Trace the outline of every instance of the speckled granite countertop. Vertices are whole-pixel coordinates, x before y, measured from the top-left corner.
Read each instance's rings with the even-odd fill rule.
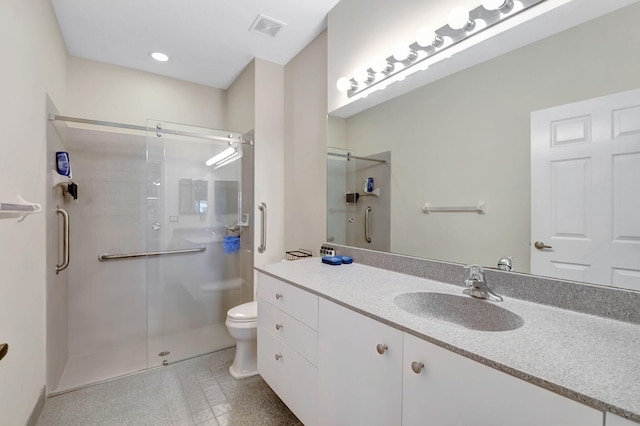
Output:
[[[291,262],[283,262],[255,268],[261,271],[387,324],[492,367],[602,411],[608,411],[640,423],[640,326],[632,324],[510,298],[497,305],[521,316],[526,323],[516,330],[493,332],[471,330],[448,322],[420,317],[405,312],[394,304],[393,297],[403,293],[421,291],[439,292],[460,295],[463,289],[457,286],[358,264],[344,265],[336,267],[322,264],[319,257]]]

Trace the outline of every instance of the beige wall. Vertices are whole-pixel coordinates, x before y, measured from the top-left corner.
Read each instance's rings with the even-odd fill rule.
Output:
[[[301,248],[311,249],[317,256],[321,244],[326,240],[326,131],[327,127],[325,119],[327,86],[326,82],[327,40],[326,30],[307,46],[292,60],[285,67],[285,208],[285,249],[290,250]]]
[[[254,265],[259,266],[278,261],[284,257],[284,181],[285,177],[284,156],[284,94],[285,74],[283,66],[259,59],[254,59],[228,89],[228,128],[242,132],[254,131],[254,209],[251,215],[254,227]],[[257,249],[260,244],[261,230],[259,204],[264,202],[267,206],[267,250],[260,254]]]
[[[83,59],[72,57],[69,60],[68,85],[68,103],[63,115],[138,125],[145,125],[147,119],[165,120],[179,123],[219,129],[224,129],[226,124],[226,91],[149,73]]]
[[[227,90],[227,128],[244,134],[254,129],[255,125],[255,59],[247,66],[231,85]]]
[[[268,209],[267,232],[267,249],[263,254],[255,250],[254,265],[259,266],[278,261],[284,257],[284,230],[285,226],[284,217],[284,181],[285,177],[284,152],[284,67],[259,59],[255,59],[255,144],[254,148],[255,158],[254,168],[255,176],[255,198],[254,217],[257,222],[260,217],[258,206],[262,202],[266,203]],[[257,225],[253,243],[256,248],[260,245],[260,227]]]
[[[30,201],[42,203],[46,211],[28,217],[20,224],[14,219],[0,219],[0,342],[9,342],[9,353],[0,363],[0,425],[21,425],[26,423],[45,383],[45,312],[46,218],[53,213],[51,206],[46,206],[46,128],[47,124],[46,97],[47,92],[61,109],[65,104],[65,83],[66,51],[52,10],[47,0],[5,0],[0,3],[0,25],[3,35],[0,39],[0,55],[3,59],[0,71],[0,126],[3,130],[0,142],[3,152],[0,162],[0,202],[15,202],[18,194]]]
[[[591,22],[461,72],[349,118],[347,131],[350,148],[360,155],[392,149],[392,251],[438,259],[494,265],[501,256],[515,256],[514,265],[518,271],[529,271],[530,176],[529,116],[531,111],[634,88],[639,86],[640,61],[636,55],[628,55],[639,50],[640,30],[634,23],[640,18],[640,4],[636,4]],[[487,202],[487,215],[451,214],[423,214],[420,209],[427,200],[435,205],[472,205],[481,199]],[[614,49],[609,40],[617,40]]]

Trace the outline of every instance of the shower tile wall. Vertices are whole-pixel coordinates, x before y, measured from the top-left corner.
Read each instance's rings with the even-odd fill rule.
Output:
[[[73,178],[79,187],[78,202],[69,205],[72,256],[68,276],[68,310],[69,360],[60,385],[66,387],[77,386],[75,370],[97,369],[96,376],[109,375],[108,367],[96,363],[96,354],[101,353],[110,358],[128,357],[128,365],[120,374],[146,367],[147,310],[146,269],[144,260],[100,262],[97,257],[102,253],[121,253],[144,252],[146,248],[146,203],[145,138],[130,135],[80,130],[73,132],[70,146]]]

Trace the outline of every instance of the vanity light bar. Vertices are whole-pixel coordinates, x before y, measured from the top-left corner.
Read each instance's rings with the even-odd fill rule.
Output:
[[[461,42],[522,12],[547,0],[484,0],[481,5],[468,12],[462,8],[454,8],[449,17],[447,24],[436,30],[425,27],[418,32],[415,42],[409,45],[398,45],[391,56],[375,58],[370,68],[360,68],[356,70],[351,78],[343,77],[339,78],[336,85],[339,91],[344,92],[350,98],[377,85],[380,90],[395,81],[399,81],[411,73],[426,69],[431,64],[451,56],[444,52]]]

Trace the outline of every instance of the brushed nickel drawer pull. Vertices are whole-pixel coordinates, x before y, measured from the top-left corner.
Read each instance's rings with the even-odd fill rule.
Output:
[[[388,346],[385,344],[378,344],[376,348],[378,353],[382,355],[383,354],[388,350]]]
[[[420,362],[415,362],[415,361],[411,363],[411,368],[414,373],[419,374],[421,373],[424,368],[424,363]]]

